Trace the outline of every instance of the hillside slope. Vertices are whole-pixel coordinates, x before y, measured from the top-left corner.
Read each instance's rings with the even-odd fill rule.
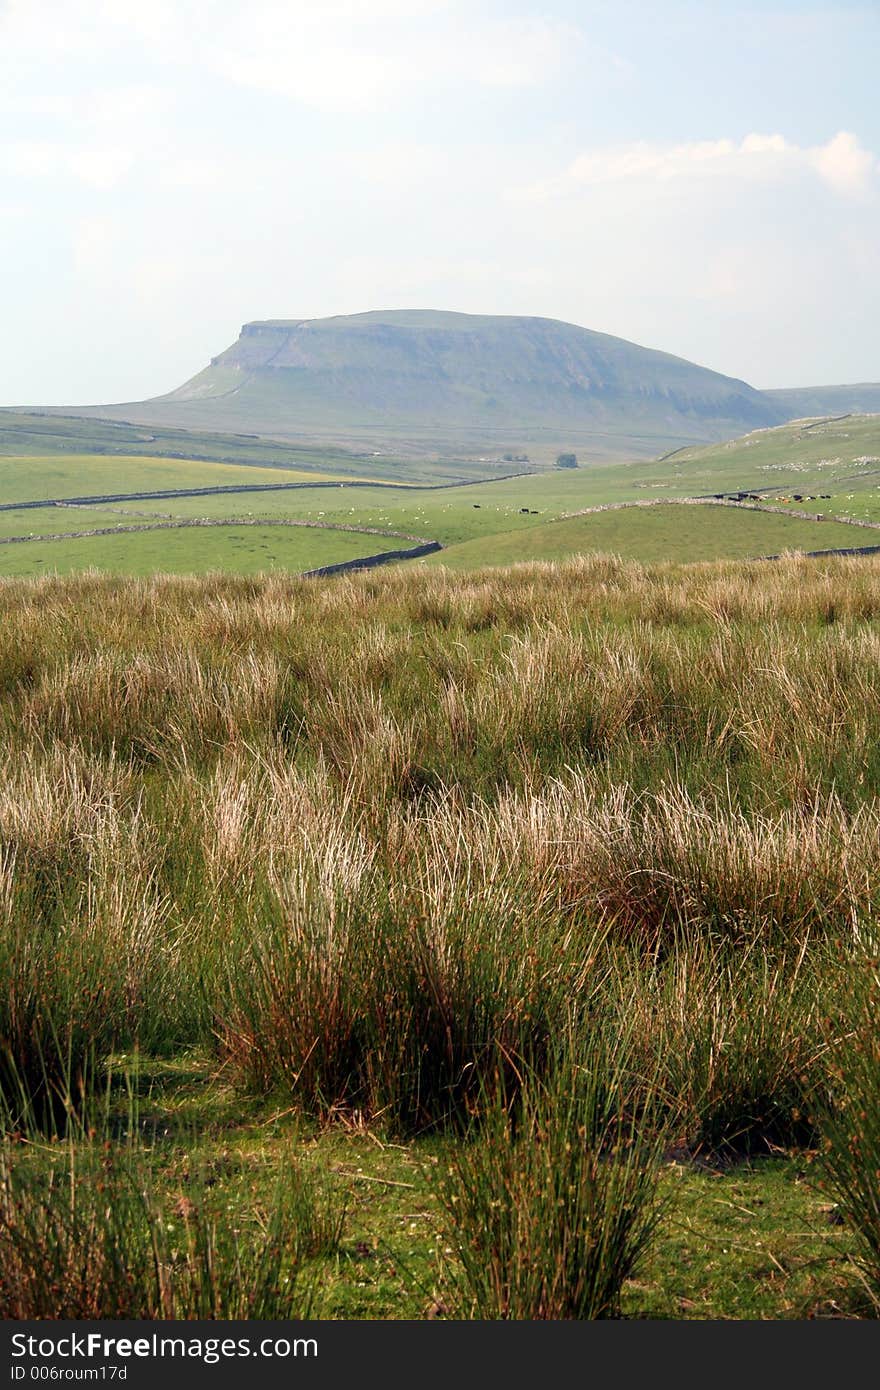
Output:
[[[547,560],[558,561],[579,554],[606,552],[645,563],[672,562],[687,563],[725,559],[755,558],[788,550],[846,549],[880,543],[880,533],[831,521],[811,521],[792,516],[720,506],[676,505],[672,502],[648,507],[628,507],[566,518],[523,530],[504,532],[455,545],[414,563],[465,569]]]
[[[764,493],[833,493],[838,505],[861,489],[876,487],[880,465],[880,414],[854,415],[795,421],[771,430],[763,430],[720,444],[679,450],[644,471],[644,478],[655,486],[660,478],[675,478],[678,486],[692,495],[748,489]]]
[[[785,409],[745,383],[675,357],[571,324],[543,318],[482,316],[432,311],[388,311],[312,320],[271,320],[245,324],[237,341],[182,387],[151,401],[85,409],[77,413],[202,429],[245,430],[341,444],[375,442],[407,452],[520,448],[547,453],[560,446],[580,447],[604,455],[653,456],[679,444],[725,438],[784,420]]]

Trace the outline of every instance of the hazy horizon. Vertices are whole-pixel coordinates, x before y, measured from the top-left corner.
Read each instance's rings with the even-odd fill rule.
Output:
[[[147,9],[133,0],[0,0],[0,215],[5,329],[0,355],[0,404],[28,406],[125,402],[172,390],[235,340],[242,322],[415,308],[560,319],[670,353],[764,389],[878,380],[880,125],[874,74],[880,22],[877,4],[779,0],[765,4],[576,0],[328,0],[321,2],[154,0]]]

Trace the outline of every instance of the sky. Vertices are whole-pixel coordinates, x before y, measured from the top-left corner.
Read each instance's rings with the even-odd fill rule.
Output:
[[[0,405],[83,404],[141,399],[176,387],[237,338],[241,322],[263,318],[307,318],[391,308],[429,308],[559,318],[671,352],[763,387],[880,380],[880,103],[877,99],[880,0],[334,0],[0,0]]]

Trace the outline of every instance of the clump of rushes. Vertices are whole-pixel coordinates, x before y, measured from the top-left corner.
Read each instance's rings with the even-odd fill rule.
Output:
[[[124,807],[114,788],[102,787],[98,769],[79,765],[75,756],[44,768],[28,766],[0,800],[0,1085],[0,1104],[7,1110],[26,1100],[53,1109],[59,1096],[70,1099],[96,1064],[116,1045],[147,1034],[174,958],[166,928],[169,906],[159,893],[149,860],[147,833],[137,806]],[[113,782],[112,767],[103,780]]]
[[[437,1126],[461,1127],[497,1068],[499,1055],[518,1056],[537,1067],[563,1020],[570,995],[588,997],[594,988],[595,934],[576,934],[547,909],[535,910],[514,871],[505,882],[459,863],[410,847],[408,882],[388,881],[373,863],[352,875],[350,861],[357,854],[356,841],[349,842],[347,884],[327,873],[337,856],[328,837],[323,884],[317,880],[320,857],[300,859],[298,873],[268,896],[230,952],[225,1004],[218,1023],[221,1051],[243,1081],[259,1089],[288,1088],[304,1109],[324,1119],[335,1112],[358,1112],[408,1134]]]
[[[629,1103],[631,1058],[625,1042],[594,1037],[582,1048],[561,1053],[545,1076],[526,1071],[514,1098],[506,1098],[502,1086],[489,1090],[468,1141],[451,1150],[448,1167],[438,1166],[435,1184],[449,1242],[458,1254],[459,1268],[455,1282],[459,1313],[482,1319],[547,1320],[619,1317],[624,1283],[635,1273],[652,1240],[663,1209],[657,1190],[663,1140],[644,1095],[637,1114]]]
[[[849,998],[843,1003],[849,1026],[842,1041],[835,1047],[830,1068],[832,1098],[821,1118],[822,1143],[820,1161],[822,1187],[836,1200],[839,1214],[852,1231],[856,1241],[856,1261],[876,1313],[880,1316],[880,1035],[876,1026],[880,1011],[880,964],[875,943],[874,954],[852,973]]]
[[[793,959],[769,954],[758,939],[748,948],[733,949],[730,944],[683,940],[669,957],[655,964],[618,951],[618,1010],[628,1019],[646,1068],[657,1070],[677,1118],[676,1145],[693,1154],[709,1154],[718,1159],[734,1159],[812,1143],[816,1135],[814,1113],[826,1086],[827,1041],[822,1018],[828,994],[847,966],[824,949],[802,950]]]
[[[692,798],[679,784],[662,783],[656,794],[636,795],[626,783],[618,783],[608,796],[594,797],[584,779],[572,778],[564,785],[571,804],[566,849],[572,892],[613,923],[619,937],[632,936],[659,950],[673,944],[685,933],[725,937],[746,947],[759,931],[768,945],[799,944],[808,935],[846,934],[854,918],[873,909],[875,892],[870,871],[878,827],[876,805],[849,816],[835,796],[805,810],[787,810],[771,816],[749,814],[717,797]]]
[[[314,1291],[303,1266],[310,1256],[336,1248],[345,1214],[314,1175],[294,1165],[284,1171],[271,1202],[254,1210],[251,1228],[233,1231],[222,1213],[214,1215],[200,1193],[161,1201],[151,1193],[146,1156],[133,1147],[90,1141],[72,1143],[52,1162],[32,1153],[25,1142],[0,1148],[0,1317],[23,1319],[122,1319],[288,1319],[310,1316]]]

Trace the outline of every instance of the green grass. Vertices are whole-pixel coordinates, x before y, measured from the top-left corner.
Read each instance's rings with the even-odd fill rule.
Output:
[[[880,520],[880,476],[848,457],[835,469],[815,469],[812,474],[765,472],[768,461],[792,466],[807,447],[817,460],[826,456],[833,442],[830,425],[809,433],[804,441],[788,426],[702,451],[685,451],[663,462],[607,465],[587,464],[572,472],[550,470],[512,479],[437,490],[390,487],[381,493],[352,486],[341,490],[263,495],[250,498],[211,497],[138,503],[140,510],[170,511],[182,517],[233,515],[252,510],[255,514],[322,519],[408,531],[435,539],[447,546],[497,537],[499,550],[513,560],[518,558],[516,536],[583,507],[775,484],[782,479],[790,491],[834,491],[832,501],[788,505],[833,515],[859,515],[874,504]],[[712,549],[728,529],[752,526],[759,531],[757,554],[785,547],[785,524],[768,520],[719,522],[702,518],[689,524],[700,527],[708,542],[694,558],[755,553],[749,543],[744,550],[733,543]],[[868,418],[849,423],[849,453],[854,457],[880,456],[880,423]],[[604,548],[648,555],[639,531],[638,550],[628,550],[623,538],[619,545],[617,528],[655,526],[628,512],[620,519],[592,519],[589,524],[607,529],[612,543]],[[839,530],[827,546],[811,543],[809,528],[788,544],[811,549],[871,544],[872,537],[853,530],[847,540]],[[659,546],[650,549],[651,558],[678,558],[686,552],[677,539],[683,522],[676,521],[665,532],[673,548],[665,554]],[[859,472],[861,480],[847,485],[844,493],[836,474]],[[535,538],[535,554],[555,554]],[[761,536],[771,536],[776,525],[779,540],[764,546]],[[578,546],[557,553],[574,553]]]
[[[646,563],[667,561],[692,562],[753,557],[790,550],[814,550],[853,547],[880,543],[880,536],[840,523],[810,521],[724,506],[664,506],[624,509],[568,519],[457,544],[427,559],[424,563],[440,563],[456,569],[467,569],[485,565],[505,565],[534,560],[558,560],[592,552],[611,553]]]
[[[440,1137],[390,1143],[375,1131],[335,1126],[319,1130],[293,1120],[276,1097],[256,1103],[233,1090],[202,1056],[191,1055],[178,1061],[143,1058],[140,1064],[138,1123],[151,1208],[164,1212],[171,1244],[179,1242],[184,1230],[181,1213],[199,1222],[218,1215],[248,1243],[256,1223],[275,1200],[279,1173],[296,1165],[332,1197],[330,1210],[343,1218],[337,1238],[329,1221],[327,1247],[306,1255],[298,1281],[301,1293],[311,1292],[311,1315],[331,1319],[417,1319],[453,1316],[458,1295],[454,1247],[438,1198],[437,1178],[457,1156],[457,1143]],[[661,1223],[637,1273],[623,1284],[621,1312],[626,1318],[725,1319],[780,1319],[849,1315],[865,1311],[855,1264],[856,1248],[848,1229],[836,1223],[834,1202],[818,1185],[818,1172],[811,1155],[783,1155],[723,1168],[667,1157],[660,1174]],[[30,1164],[36,1186],[54,1169],[66,1181],[72,1154],[62,1145],[17,1148],[17,1162]],[[112,1100],[122,1120],[129,1118],[129,1103],[124,1091]]]
[[[333,473],[281,468],[244,467],[231,464],[194,460],[171,460],[159,457],[121,456],[83,453],[70,456],[22,456],[0,457],[0,503],[181,488],[319,481],[333,478]]]
[[[543,526],[547,521],[583,507],[644,498],[644,492],[633,486],[633,474],[626,465],[611,467],[587,467],[571,472],[553,470],[494,482],[436,489],[411,487],[375,489],[353,487],[233,498],[221,496],[135,503],[142,510],[171,511],[180,516],[221,516],[252,509],[255,515],[283,515],[397,529],[423,535],[447,545]]]
[[[867,1309],[853,1261],[854,1247],[851,1235],[837,1223],[834,1205],[818,1186],[818,1172],[810,1157],[779,1156],[730,1168],[696,1167],[669,1162],[661,1190],[669,1201],[660,1238],[655,1243],[637,1280],[630,1285],[623,1310],[631,1316],[688,1319],[801,1319],[811,1317],[852,1316]]]
[[[515,1094],[497,1087],[481,1096],[477,1121],[437,1176],[437,1192],[445,1219],[444,1227],[462,1266],[455,1299],[457,1313],[485,1319],[574,1320],[620,1317],[623,1287],[639,1268],[657,1233],[661,1212],[657,1183],[665,1135],[629,1106],[632,1062],[624,1029],[611,1043],[595,1028],[585,1041],[570,1049],[566,1037],[542,1074],[523,1068]]]
[[[0,511],[0,538],[38,536],[125,525],[149,524],[151,517],[138,516],[133,510],[138,505],[134,503],[127,507],[76,507],[68,506]],[[162,513],[155,513],[155,520],[161,519]]]
[[[853,415],[840,420],[822,420],[801,422],[759,431],[725,443],[679,450],[656,464],[644,475],[655,482],[663,481],[685,486],[692,493],[745,488],[765,488],[783,492],[824,492],[838,494],[851,490],[839,485],[855,477],[866,483],[870,477],[873,486],[880,478],[880,415]]]
[[[71,539],[41,539],[0,547],[0,576],[36,576],[55,573],[72,574],[91,568],[107,574],[150,575],[159,571],[172,574],[202,574],[221,570],[252,575],[278,569],[295,573],[406,546],[408,542],[386,537],[300,527],[225,526],[205,528],[189,528]]]
[[[880,414],[801,422],[759,432],[724,444],[682,450],[652,467],[652,484],[662,489],[674,485],[692,493],[747,488],[756,490],[794,510],[880,522]],[[798,502],[792,494],[798,494],[804,499]]]
[[[828,1194],[836,1199],[842,1217],[854,1228],[857,1237],[856,1258],[875,1312],[880,1314],[880,1102],[880,1044],[876,1027],[880,982],[875,939],[870,943],[871,958],[866,962],[855,989],[854,1029],[836,1055],[833,1076],[833,1099],[824,1117],[825,1151],[823,1155],[823,1174]]]
[[[537,521],[600,500],[618,500],[619,490],[614,488],[614,470],[583,470],[570,475],[555,471],[488,483],[438,489],[387,484],[381,490],[349,484],[343,488],[167,499],[140,500],[112,506],[183,517],[218,517],[247,514],[318,519],[415,531],[422,525],[425,535],[449,543]],[[64,461],[28,459],[0,460],[0,501],[34,500],[38,498],[224,484],[281,483],[309,479],[303,474],[202,463],[111,459],[83,457]],[[541,509],[539,517],[522,516],[520,508]]]
[[[558,512],[589,504],[596,491],[585,471],[574,487],[552,473],[457,488],[426,489],[415,487],[360,488],[356,486],[289,493],[175,499],[132,504],[143,510],[171,511],[180,516],[221,516],[253,511],[255,515],[278,515],[404,530],[450,544],[514,527],[533,525]],[[541,511],[535,516],[521,514],[522,507]]]
[[[872,531],[835,525],[833,516],[880,520],[880,417],[854,417],[842,422],[821,422],[809,428],[785,426],[700,450],[682,450],[665,460],[614,465],[585,463],[575,471],[552,469],[515,478],[440,488],[413,486],[359,487],[137,501],[92,513],[41,512],[0,514],[0,535],[40,533],[96,525],[138,522],[135,514],[216,519],[244,516],[322,521],[399,531],[435,539],[447,548],[442,562],[455,568],[510,563],[525,559],[555,559],[599,549],[646,561],[748,557],[792,548],[811,550],[868,546],[876,540]],[[0,500],[171,487],[319,479],[322,473],[154,458],[85,456],[0,459]],[[769,502],[828,516],[823,523],[726,510],[640,509],[559,521],[579,509],[615,503],[742,489],[765,489]],[[236,565],[239,551],[229,546],[218,552],[218,563]],[[787,498],[821,492],[832,493],[830,499],[796,502]],[[109,551],[108,569],[118,563],[114,540]]]

